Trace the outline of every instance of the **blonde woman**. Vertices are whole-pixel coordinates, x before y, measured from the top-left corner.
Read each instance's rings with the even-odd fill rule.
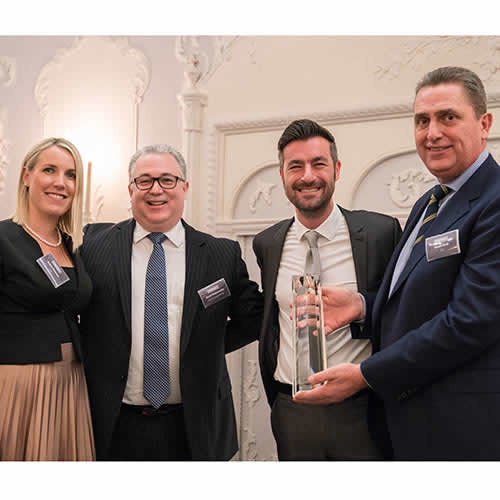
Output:
[[[77,322],[78,313],[83,310],[90,300],[92,285],[76,249],[82,242],[82,194],[83,170],[80,154],[73,144],[63,138],[49,138],[34,146],[24,158],[19,179],[16,211],[12,219],[0,221],[0,460],[94,460],[95,454],[87,391],[81,360],[81,347]]]

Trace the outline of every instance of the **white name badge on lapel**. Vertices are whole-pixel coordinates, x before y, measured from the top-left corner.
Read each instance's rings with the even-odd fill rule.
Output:
[[[459,239],[459,230],[456,229],[451,231],[430,237],[425,239],[425,248],[427,261],[430,262],[442,258],[458,254],[461,253]]]
[[[222,278],[197,291],[201,299],[205,309],[214,304],[222,300],[231,295],[230,291],[226,283],[224,278]]]
[[[57,262],[53,255],[49,253],[41,257],[36,261],[40,266],[55,288],[60,286],[70,280],[69,276],[65,272]]]

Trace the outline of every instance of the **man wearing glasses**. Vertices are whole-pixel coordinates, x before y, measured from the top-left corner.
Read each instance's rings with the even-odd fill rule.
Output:
[[[181,219],[189,183],[185,178],[186,166],[182,155],[166,144],[142,148],[131,158],[129,166],[129,188],[133,218],[116,224],[92,224],[87,227],[81,253],[94,284],[92,302],[81,319],[88,386],[92,412],[97,455],[99,460],[227,460],[233,456],[238,446],[231,389],[224,354],[257,339],[260,327],[262,307],[257,285],[249,279],[238,243],[196,231]]]

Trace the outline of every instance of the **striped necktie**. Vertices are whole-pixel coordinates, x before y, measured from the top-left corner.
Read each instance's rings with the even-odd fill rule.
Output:
[[[167,238],[163,233],[151,233],[147,236],[153,243],[153,250],[148,263],[145,282],[144,329],[144,373],[143,392],[144,396],[155,408],[159,408],[167,398],[170,392],[169,363],[167,290],[165,256],[162,244]]]
[[[439,184],[432,189],[430,197],[425,214],[416,239],[413,245],[414,247],[421,241],[432,225],[432,223],[437,216],[439,205],[439,201],[445,197],[451,190],[444,185]]]

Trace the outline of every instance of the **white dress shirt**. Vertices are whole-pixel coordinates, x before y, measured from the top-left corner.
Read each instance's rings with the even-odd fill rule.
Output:
[[[309,246],[303,235],[308,229],[296,219],[290,227],[285,239],[276,285],[276,296],[279,307],[280,345],[278,355],[277,366],[274,376],[276,380],[288,384],[292,384],[293,362],[293,348],[292,321],[290,317],[290,305],[292,301],[292,288],[291,284],[292,276],[304,274],[306,256]],[[323,286],[330,285],[342,286],[354,291],[358,291],[351,245],[348,228],[344,217],[335,203],[332,212],[328,218],[315,230],[319,233],[318,244],[321,263],[321,282]],[[350,326],[346,325],[327,336],[326,348],[328,367],[344,362],[359,363],[371,355],[372,350],[370,341],[366,339],[352,339]]]
[[[123,399],[123,403],[135,405],[147,405],[151,404],[143,396],[144,326],[144,309],[145,281],[148,262],[153,250],[153,244],[147,236],[150,232],[136,223],[133,238],[131,270],[131,311],[132,341],[127,382]],[[180,340],[184,294],[185,274],[185,230],[180,220],[175,227],[164,234],[168,237],[162,244],[165,253],[166,267],[168,313],[169,343],[170,394],[165,403],[173,404],[182,402],[179,379]]]

